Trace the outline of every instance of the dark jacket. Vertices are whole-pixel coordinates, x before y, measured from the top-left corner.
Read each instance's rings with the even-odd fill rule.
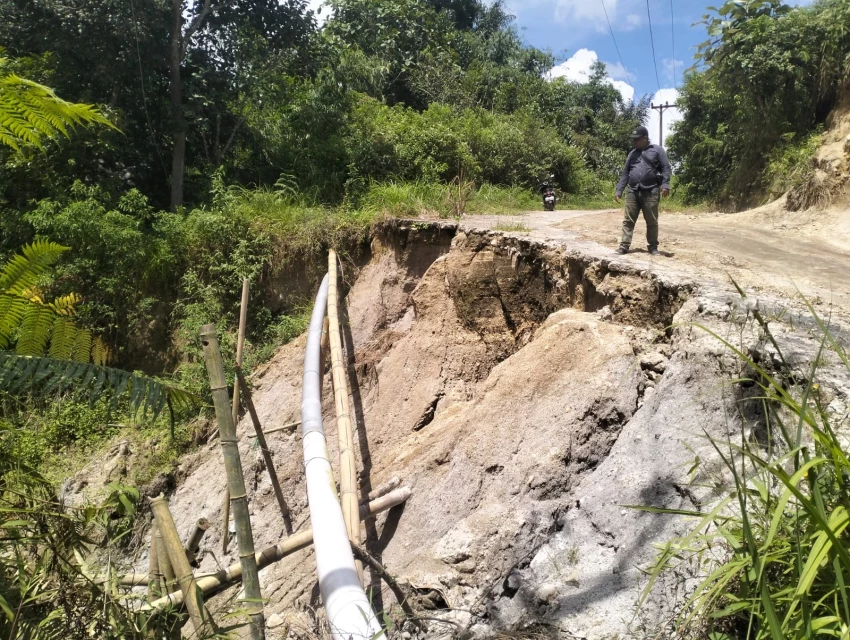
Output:
[[[643,150],[633,149],[627,157],[626,162],[616,189],[616,196],[621,196],[627,184],[632,190],[651,190],[659,186],[663,189],[669,189],[672,170],[669,160],[664,149],[660,145],[651,144]]]

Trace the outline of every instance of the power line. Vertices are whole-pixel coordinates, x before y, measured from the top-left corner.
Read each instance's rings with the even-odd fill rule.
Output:
[[[657,60],[654,43],[653,30],[652,31],[651,15],[650,11],[649,0],[646,0],[646,4],[649,23],[649,27],[652,49],[654,63],[655,73],[659,91],[660,91],[661,87],[660,78],[658,73]]]
[[[627,79],[632,87],[635,87],[635,85],[632,81],[625,65],[618,46],[611,23],[605,5],[604,0],[601,0],[602,5],[612,38],[619,59],[622,66]]]
[[[672,49],[672,68],[675,88],[678,90],[678,78],[676,68],[675,39],[675,24],[673,8],[673,0],[670,0],[671,20],[671,27]]]

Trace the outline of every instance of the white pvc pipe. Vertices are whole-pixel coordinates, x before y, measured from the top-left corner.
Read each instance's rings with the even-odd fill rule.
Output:
[[[381,628],[358,577],[329,459],[322,421],[320,360],[322,328],[327,306],[328,280],[326,275],[318,292],[311,320],[305,353],[301,415],[307,491],[320,590],[332,636],[336,640],[370,640],[380,632]]]

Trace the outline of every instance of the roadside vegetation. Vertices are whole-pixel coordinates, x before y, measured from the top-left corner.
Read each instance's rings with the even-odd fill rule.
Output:
[[[817,148],[818,134],[840,97],[848,92],[848,56],[850,52],[850,4],[845,0],[821,0],[808,7],[793,8],[777,0],[750,2],[728,2],[704,15],[709,36],[697,53],[697,70],[688,73],[678,101],[684,115],[669,140],[669,152],[689,201],[706,200],[728,209],[740,209],[773,199],[806,179],[813,170],[811,160]]]

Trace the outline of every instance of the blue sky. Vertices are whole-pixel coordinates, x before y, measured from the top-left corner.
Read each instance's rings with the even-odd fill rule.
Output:
[[[552,52],[559,64],[553,72],[579,82],[585,79],[590,66],[597,58],[606,63],[611,81],[627,99],[649,94],[656,103],[675,102],[677,85],[681,84],[683,71],[692,65],[695,46],[707,39],[704,25],[690,26],[701,20],[708,4],[719,6],[723,0],[648,0],[649,16],[647,11],[647,0],[505,0],[526,43]],[[658,114],[653,111],[648,126],[654,141],[658,138]],[[671,109],[665,113],[665,137],[669,129],[669,124],[680,115]],[[792,0],[789,4],[809,4],[811,0]],[[649,15],[651,20],[655,51],[653,58]],[[606,10],[614,32],[613,39],[606,18]],[[620,57],[614,43],[614,38],[619,49]]]

